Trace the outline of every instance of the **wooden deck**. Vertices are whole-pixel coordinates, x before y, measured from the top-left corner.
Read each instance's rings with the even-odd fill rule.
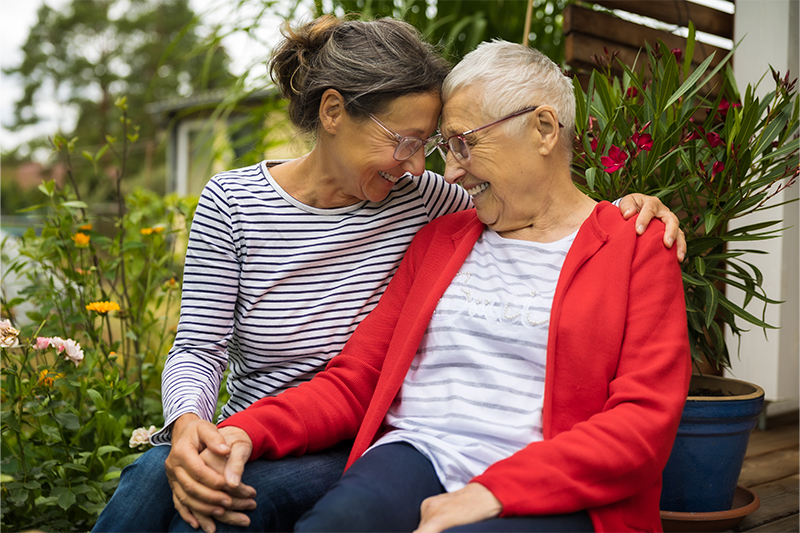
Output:
[[[800,518],[797,511],[800,506],[799,448],[800,444],[798,436],[798,417],[796,413],[790,416],[768,420],[764,431],[756,429],[752,433],[740,479],[739,484],[750,489],[760,497],[761,505],[759,509],[747,517],[732,532],[752,532],[797,533],[800,529]]]

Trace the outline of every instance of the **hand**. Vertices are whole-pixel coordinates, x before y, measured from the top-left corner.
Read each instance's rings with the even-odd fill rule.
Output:
[[[685,257],[687,246],[685,237],[679,226],[679,220],[658,198],[637,193],[633,193],[622,198],[619,205],[622,215],[626,220],[639,212],[636,231],[639,235],[643,234],[652,219],[657,218],[663,222],[666,226],[664,237],[664,243],[667,248],[671,248],[673,244],[677,239],[677,257],[680,263]]]
[[[226,516],[227,511],[234,508],[234,498],[225,491],[232,489],[226,481],[225,475],[206,463],[204,459],[214,463],[214,456],[225,458],[231,454],[231,447],[216,426],[192,414],[184,414],[173,425],[172,449],[165,465],[169,482],[173,492],[173,499],[176,509],[184,520],[195,528],[202,526],[207,533],[213,533],[215,527],[211,516],[218,517]],[[256,492],[253,488],[246,487],[233,495],[238,498],[252,498]],[[242,502],[237,502],[237,508],[242,508]],[[199,456],[202,451],[206,451],[205,457]]]
[[[232,497],[232,504],[223,514],[214,517],[217,521],[240,527],[246,527],[250,525],[250,518],[245,514],[234,511],[251,510],[257,506],[253,498],[256,492],[254,488],[241,483],[241,476],[252,451],[252,442],[246,432],[236,427],[219,428],[220,433],[232,450],[227,458],[211,452],[207,447],[200,455],[204,462],[218,473],[223,475],[226,481],[225,491]],[[207,533],[214,533],[216,528],[213,518],[196,512],[192,512],[203,530]]]
[[[465,487],[452,493],[445,493],[425,499],[421,506],[421,521],[414,533],[438,533],[449,528],[481,521],[497,517],[502,511],[502,503],[485,487],[477,483],[468,483]]]

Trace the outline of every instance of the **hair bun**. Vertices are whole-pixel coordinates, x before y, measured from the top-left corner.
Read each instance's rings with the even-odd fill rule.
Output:
[[[281,31],[284,39],[273,52],[270,62],[270,74],[272,79],[280,88],[285,97],[290,98],[294,94],[301,94],[306,74],[313,63],[313,59],[328,42],[335,31],[343,22],[332,15],[325,15],[295,29],[293,29],[288,21],[282,26]]]

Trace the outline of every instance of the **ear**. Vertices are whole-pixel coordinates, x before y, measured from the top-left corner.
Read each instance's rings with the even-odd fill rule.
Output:
[[[559,141],[560,126],[558,120],[557,114],[554,108],[548,105],[543,105],[538,107],[535,113],[534,127],[535,127],[541,142],[539,149],[540,155],[547,155],[554,150]]]
[[[330,134],[335,135],[340,127],[345,113],[343,96],[336,89],[327,89],[322,95],[319,108],[319,115],[321,128]]]

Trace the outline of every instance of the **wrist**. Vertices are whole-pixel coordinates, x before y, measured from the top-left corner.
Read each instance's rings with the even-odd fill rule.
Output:
[[[185,413],[177,418],[171,425],[172,435],[172,441],[173,443],[178,440],[187,427],[200,420],[200,417],[194,413]]]

